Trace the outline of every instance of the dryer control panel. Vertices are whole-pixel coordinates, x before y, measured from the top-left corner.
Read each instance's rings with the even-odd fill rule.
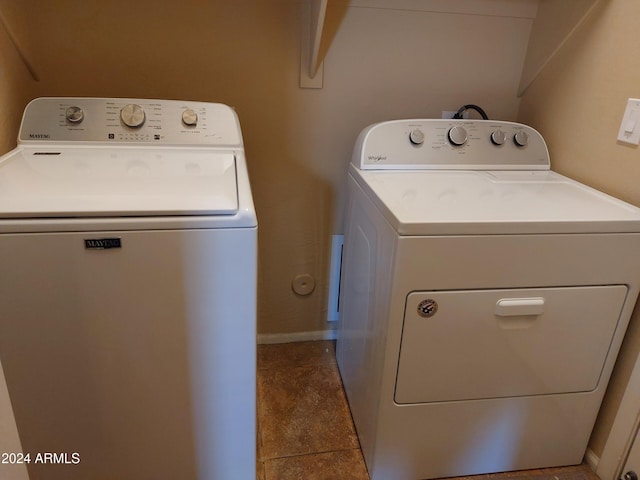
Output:
[[[22,144],[45,143],[81,143],[177,145],[196,145],[242,147],[242,138],[237,115],[233,109],[224,104],[188,101],[108,98],[37,98],[28,104],[24,113],[18,140]]]
[[[362,131],[355,145],[352,161],[359,169],[373,169],[416,170],[421,169],[456,170],[548,170],[550,166],[549,154],[543,138],[537,131],[528,126],[514,122],[485,120],[460,120],[412,119],[391,121],[371,125]]]

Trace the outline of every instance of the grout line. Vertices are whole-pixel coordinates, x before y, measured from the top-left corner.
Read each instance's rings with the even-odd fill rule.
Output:
[[[328,367],[332,366],[337,365],[336,362],[321,362],[323,363],[317,362],[319,363],[312,363],[295,365],[291,365],[259,366],[257,368],[258,371],[271,370],[297,368],[325,366]]]
[[[300,454],[286,455],[275,457],[262,459],[263,463],[269,461],[274,460],[295,458],[327,453],[333,453],[345,451],[350,451],[354,450],[361,451],[360,447],[356,447],[352,448],[348,448],[327,450],[325,450],[316,452],[312,452]]]

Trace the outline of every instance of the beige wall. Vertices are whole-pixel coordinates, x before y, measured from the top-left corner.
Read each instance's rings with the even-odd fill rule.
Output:
[[[13,45],[7,30],[0,21],[0,141],[0,154],[3,154],[15,147],[22,112],[26,104],[32,97],[35,91],[35,83]],[[0,8],[4,8],[1,1]]]
[[[440,1],[384,0],[358,2],[362,7],[339,7],[324,65],[324,89],[310,90],[298,88],[300,3],[293,0],[184,0],[177,2],[114,0],[22,0],[6,14],[40,78],[37,95],[102,96],[176,98],[228,103],[236,108],[242,124],[252,185],[259,218],[259,331],[265,333],[314,332],[334,328],[325,321],[330,235],[342,232],[342,190],[352,146],[359,131],[371,122],[402,117],[439,117],[442,110],[454,110],[464,103],[479,103],[495,118],[514,119],[518,109],[517,89],[536,1],[507,2],[496,0],[468,0],[455,4],[474,8],[474,14],[429,11],[430,4],[447,5]],[[308,272],[318,280],[315,292],[306,298],[294,295],[290,285],[293,276]],[[415,6],[423,11],[410,11]]]
[[[561,49],[565,42],[580,26],[600,0],[541,0],[538,7],[529,42],[519,90],[519,94],[522,94],[554,54]]]
[[[554,169],[640,207],[640,149],[616,142],[616,137],[628,97],[640,97],[640,39],[637,22],[640,17],[640,3],[636,0],[604,0],[576,33],[564,46],[533,83],[523,97],[518,119],[537,128],[547,140]],[[640,314],[635,313],[589,446],[597,455],[601,453],[636,356],[640,350]]]

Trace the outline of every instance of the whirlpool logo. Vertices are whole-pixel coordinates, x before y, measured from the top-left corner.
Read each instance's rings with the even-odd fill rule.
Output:
[[[121,238],[103,238],[101,239],[85,239],[84,241],[86,249],[94,249],[100,250],[116,248],[122,248]]]

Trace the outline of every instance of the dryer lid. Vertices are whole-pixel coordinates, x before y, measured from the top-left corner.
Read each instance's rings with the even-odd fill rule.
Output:
[[[574,233],[640,232],[640,209],[551,171],[361,171],[352,166],[352,174],[374,202],[390,224],[402,235],[460,235]]]
[[[235,215],[238,210],[235,157],[233,152],[201,149],[183,149],[72,147],[59,148],[42,145],[37,148],[18,148],[0,160],[0,218],[122,217]]]

